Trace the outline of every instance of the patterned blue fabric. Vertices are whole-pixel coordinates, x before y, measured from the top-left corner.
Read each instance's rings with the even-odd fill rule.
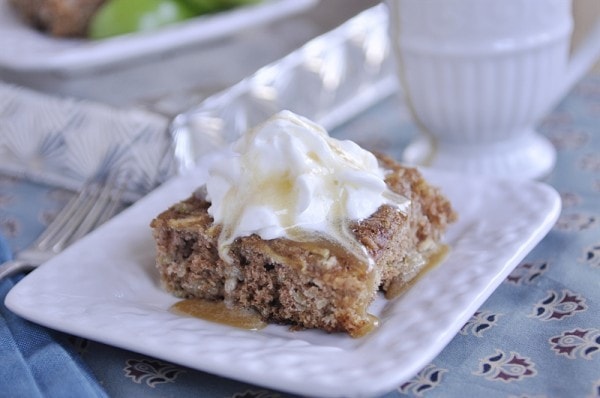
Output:
[[[2,235],[0,235],[0,263],[7,261],[12,259],[12,252],[10,248],[8,243]]]
[[[600,397],[600,76],[589,76],[541,123],[540,130],[550,138],[558,150],[557,166],[546,180],[562,194],[563,210],[558,222],[548,235],[509,276],[440,354],[417,375],[383,396],[387,398],[398,397]],[[124,350],[46,330],[14,317],[3,306],[0,336],[0,396],[63,396],[68,391],[80,391],[76,396],[101,396],[100,384],[111,397],[145,396],[270,398],[290,395],[204,373]],[[0,183],[0,230],[14,251],[26,246],[68,198],[70,193],[10,178],[1,178]],[[368,148],[383,151],[397,157],[415,131],[415,127],[398,116],[398,99],[389,98],[338,129],[334,134],[356,140]],[[10,279],[0,284],[2,297],[14,282]],[[60,386],[45,384],[53,378],[60,379]]]

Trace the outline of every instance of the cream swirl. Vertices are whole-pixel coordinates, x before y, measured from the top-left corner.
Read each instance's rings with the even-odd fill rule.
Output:
[[[380,167],[375,156],[351,141],[341,141],[330,137],[323,128],[305,118],[288,111],[282,111],[246,133],[212,162],[208,169],[208,177],[206,185],[207,199],[212,203],[208,210],[215,223],[223,226],[218,249],[225,258],[228,247],[236,238],[256,234],[263,239],[285,238],[304,242],[323,238],[342,245],[357,255],[370,261],[365,249],[354,238],[348,230],[349,223],[367,218],[383,204],[391,204],[404,212],[409,203],[408,199],[390,192],[385,182],[385,170]]]

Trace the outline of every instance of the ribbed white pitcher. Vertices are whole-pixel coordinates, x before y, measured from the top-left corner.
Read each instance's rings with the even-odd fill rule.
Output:
[[[536,124],[582,73],[581,62],[591,64],[599,50],[586,47],[571,63],[569,53],[572,28],[571,0],[389,0],[391,40],[395,51],[399,77],[412,112],[423,132],[404,152],[406,162],[470,173],[523,178],[538,178],[549,172],[555,163],[555,150],[548,140],[533,130]],[[599,29],[592,33],[600,42]]]

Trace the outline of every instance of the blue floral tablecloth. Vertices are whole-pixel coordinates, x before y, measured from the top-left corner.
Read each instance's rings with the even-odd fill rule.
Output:
[[[501,285],[442,352],[416,376],[384,397],[600,397],[600,76],[590,75],[584,79],[542,123],[540,129],[554,144],[558,151],[557,167],[545,180],[560,192],[563,202],[562,214],[554,228]],[[49,330],[18,319],[2,306],[3,334],[0,338],[0,397],[26,396],[205,397],[271,398],[291,395],[192,370],[157,359]],[[11,250],[1,250],[0,254],[5,258],[23,248],[34,239],[72,194],[64,190],[3,176],[0,180],[0,233]],[[333,133],[357,140],[368,148],[387,152],[397,157],[415,131],[415,127],[398,114],[398,98],[388,98],[339,128]],[[40,366],[57,367],[63,364],[76,377],[62,383],[62,389],[45,384],[38,379],[36,385],[16,385],[6,380],[34,380]],[[36,356],[41,354],[40,338],[60,356],[60,361],[36,362]],[[30,369],[16,369],[4,357],[24,354],[20,363],[30,364]],[[19,276],[0,282],[2,300]],[[34,333],[21,333],[26,328],[35,328]],[[365,139],[364,132],[379,132]],[[22,350],[15,352],[15,340]],[[13,374],[19,371],[30,374]]]

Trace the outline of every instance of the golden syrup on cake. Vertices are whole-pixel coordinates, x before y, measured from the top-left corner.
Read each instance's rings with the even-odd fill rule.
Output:
[[[230,308],[222,301],[213,301],[198,299],[186,299],[176,303],[171,307],[171,311],[181,315],[185,315],[194,317],[213,322],[248,330],[259,330],[265,328],[267,325],[255,311],[236,308]]]
[[[361,328],[351,334],[351,337],[356,338],[365,337],[363,336],[367,335],[372,332],[379,326],[380,322],[379,318],[374,315],[370,314],[367,314],[368,318],[368,322]]]
[[[440,264],[449,252],[449,245],[440,245],[436,251],[428,258],[426,263],[414,278],[407,282],[397,281],[392,282],[385,294],[386,299],[392,299],[401,295],[414,285],[420,278]]]

